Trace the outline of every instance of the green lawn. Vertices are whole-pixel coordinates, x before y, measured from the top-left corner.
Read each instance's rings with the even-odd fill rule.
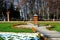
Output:
[[[18,24],[16,23],[12,22],[14,23],[5,22],[1,23],[0,21],[0,32],[24,32],[29,33],[34,32],[30,29],[24,28],[12,28],[13,23],[14,24]],[[19,22],[21,23],[17,23],[20,24],[25,24],[23,23]]]
[[[60,22],[58,21],[54,22],[50,21],[48,22],[49,21],[45,21],[43,22],[44,21],[39,21],[38,24],[41,25],[47,25],[49,24],[55,27],[51,29],[56,30],[60,32]]]

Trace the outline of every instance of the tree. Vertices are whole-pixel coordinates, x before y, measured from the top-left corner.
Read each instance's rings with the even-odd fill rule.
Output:
[[[0,0],[0,13],[4,12],[3,11],[3,1],[5,0]]]
[[[30,0],[29,2],[30,6],[29,4],[30,14],[29,12],[30,16],[30,19],[34,18],[33,17],[33,12],[35,11],[33,11],[35,0]]]

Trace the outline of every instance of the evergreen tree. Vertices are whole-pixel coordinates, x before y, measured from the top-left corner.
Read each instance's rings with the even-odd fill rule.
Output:
[[[3,1],[5,0],[0,0],[0,13],[2,13],[3,9]]]
[[[14,11],[14,6],[11,2],[11,5],[9,9],[10,11]]]

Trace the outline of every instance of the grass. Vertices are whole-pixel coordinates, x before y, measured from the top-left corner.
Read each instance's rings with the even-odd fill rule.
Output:
[[[24,28],[18,28],[20,29],[16,28],[12,28],[13,23],[14,24],[18,24],[16,23],[12,22],[14,23],[6,22],[2,22],[4,23],[0,23],[0,32],[22,32],[29,33],[34,32],[30,29]],[[23,23],[22,22],[22,24],[23,24]],[[25,24],[24,23],[24,25],[25,25]]]
[[[60,22],[56,21],[57,22],[47,21],[40,21],[38,22],[39,26],[43,25],[47,26],[45,25],[49,24],[53,26],[55,27],[51,29],[54,30],[55,30],[60,32]]]

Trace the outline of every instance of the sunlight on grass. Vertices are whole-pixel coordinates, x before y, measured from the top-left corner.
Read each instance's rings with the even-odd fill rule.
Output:
[[[43,26],[41,25],[46,26],[48,24],[53,26],[55,27],[51,29],[53,30],[56,30],[60,32],[60,22],[50,22],[44,21],[46,22],[40,22],[39,20],[38,24],[39,26]]]
[[[12,25],[15,24],[15,23],[8,23],[6,22],[6,23],[0,23],[0,32],[29,32],[30,33],[30,32],[34,32],[31,29],[27,29],[27,28],[20,28],[18,29],[18,28],[12,28]],[[22,23],[22,24],[24,24]],[[17,24],[17,23],[16,23]]]

